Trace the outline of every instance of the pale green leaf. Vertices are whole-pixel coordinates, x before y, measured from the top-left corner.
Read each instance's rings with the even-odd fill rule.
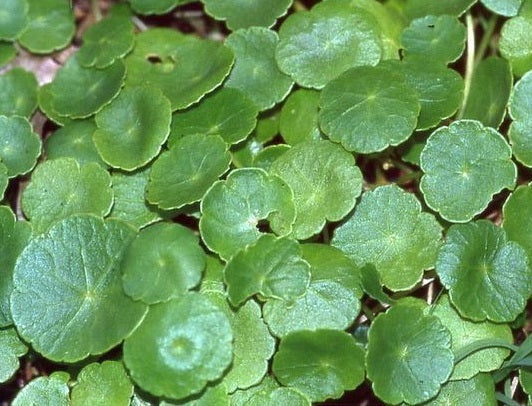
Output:
[[[500,32],[500,36],[499,47],[501,55],[511,63],[513,74],[517,76],[522,76],[528,71],[532,69],[532,39],[532,13],[515,16],[505,22]],[[528,7],[532,8],[532,5]]]
[[[518,12],[524,0],[481,0],[485,7],[493,12],[502,16],[508,17],[512,17],[518,14]]]
[[[65,381],[55,376],[37,377],[31,381],[23,388],[19,391],[12,403],[12,406],[27,406],[31,405],[48,406],[69,406],[69,387]]]
[[[509,137],[513,152],[517,160],[527,167],[532,167],[532,99],[531,95],[532,89],[532,71],[525,74],[516,84],[511,95],[509,105],[509,111],[510,115],[513,120],[509,130]]]
[[[496,406],[497,402],[495,396],[495,386],[492,377],[488,374],[481,373],[470,379],[466,380],[451,381],[443,385],[441,390],[435,398],[423,404],[425,406],[469,406],[473,405]]]

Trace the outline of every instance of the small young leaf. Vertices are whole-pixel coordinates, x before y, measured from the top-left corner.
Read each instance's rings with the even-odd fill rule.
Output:
[[[311,141],[320,139],[320,131],[318,125],[319,92],[302,88],[291,93],[284,104],[281,111],[280,118],[280,132],[284,140],[291,145],[306,141]]]
[[[10,298],[13,288],[13,271],[17,257],[22,251],[26,245],[28,240],[31,235],[31,225],[27,222],[15,221],[15,217],[11,210],[5,206],[0,206],[0,327],[8,326],[12,324],[12,319],[10,307]]]
[[[384,63],[374,67],[356,67],[345,72],[335,79],[328,83],[321,93],[320,105],[322,109],[320,113],[320,125],[322,130],[332,141],[339,142],[349,151],[368,153],[381,151],[391,145],[397,145],[406,140],[412,133],[416,126],[420,106],[417,93],[406,81],[399,66],[393,63]]]
[[[510,116],[512,117],[513,121],[509,130],[509,136],[514,155],[519,162],[528,167],[532,167],[532,99],[531,95],[532,89],[532,70],[523,76],[520,81],[516,83],[510,98],[509,109]]]
[[[56,160],[46,161],[38,166],[32,175],[30,183],[22,194],[22,207],[25,214],[30,218],[36,232],[43,232],[56,221],[77,213],[90,213],[100,216],[106,215],[110,210],[113,203],[113,193],[111,187],[111,178],[108,172],[96,163],[91,163],[81,166],[72,158],[61,158]],[[54,181],[59,175],[61,182]]]
[[[430,15],[425,17],[413,20],[410,24],[403,32],[401,36],[401,40],[404,50],[404,55],[406,59],[413,56],[421,57],[426,61],[433,63],[448,63],[453,62],[461,56],[465,48],[466,30],[465,26],[455,17],[448,15]]]
[[[15,68],[0,76],[0,87],[2,91],[0,94],[0,115],[10,116],[15,115],[27,117],[31,116],[37,106],[37,94],[38,84],[34,74],[19,68]]]
[[[0,4],[0,40],[13,40],[17,38],[27,26],[28,22],[28,8],[29,10],[28,0],[3,0]]]
[[[181,296],[189,290],[199,284],[205,264],[205,255],[199,244],[198,238],[191,230],[178,224],[168,223],[159,223],[141,230],[125,252],[121,265],[124,291],[135,300],[139,300],[150,305]]]
[[[10,117],[0,116],[0,162],[4,164],[7,169],[7,174],[9,178],[28,173],[35,166],[37,159],[41,152],[41,141],[39,136],[32,131],[32,127],[28,120],[22,117],[14,116]]]
[[[0,383],[6,382],[12,377],[19,368],[20,364],[18,358],[26,354],[28,350],[27,346],[21,341],[15,329],[13,328],[0,328]]]
[[[449,291],[450,299],[461,315],[475,321],[489,320],[496,322],[508,322],[514,320],[523,310],[532,291],[532,270],[529,266],[526,251],[518,244],[508,239],[505,231],[487,220],[480,220],[472,223],[451,226],[446,236],[446,240],[439,253],[436,265],[436,271],[442,283]]]
[[[233,343],[234,351],[234,356],[232,365],[223,379],[228,391],[231,393],[238,389],[245,389],[257,384],[261,381],[268,371],[268,361],[275,351],[275,340],[270,334],[266,325],[262,319],[260,306],[253,300],[248,301],[236,311],[231,308],[224,293],[210,291],[207,295],[226,315],[231,323],[234,339]]]
[[[26,406],[30,405],[49,406],[69,406],[69,388],[66,382],[59,377],[53,375],[48,377],[39,377],[34,379],[19,391],[12,403],[12,406]]]
[[[91,363],[84,367],[79,374],[71,393],[71,406],[82,406],[87,405],[102,406],[110,405],[117,406],[129,406],[130,399],[133,394],[133,387],[121,362],[111,361],[105,361],[102,363]]]
[[[313,402],[323,401],[329,398],[337,399],[342,396],[344,391],[354,389],[364,381],[364,350],[358,346],[352,336],[344,332],[335,330],[318,330],[316,331],[300,331],[292,332],[282,339],[278,350],[274,357],[273,366],[273,372],[281,384],[296,388],[304,394]]]
[[[47,91],[49,97],[51,110],[61,116],[68,116],[72,118],[82,118],[87,117],[95,113],[117,96],[122,86],[125,75],[125,67],[122,61],[118,60],[106,68],[100,69],[84,67],[80,65],[76,54],[74,54],[58,72]]]
[[[517,174],[517,168],[511,160],[511,149],[501,134],[489,127],[484,127],[480,122],[472,120],[461,120],[453,122],[449,127],[440,127],[431,134],[421,154],[420,165],[424,173],[420,183],[420,188],[429,207],[438,212],[444,219],[454,222],[466,222],[485,209],[491,200],[493,195],[505,188],[513,189]]]
[[[103,68],[112,64],[118,58],[125,56],[133,48],[134,40],[133,25],[129,19],[120,17],[107,18],[89,27],[83,35],[83,44],[77,53],[79,62],[82,66],[89,67]]]
[[[282,16],[286,13],[293,0],[202,0],[205,6],[206,13],[218,20],[225,20],[228,28],[233,31],[242,28],[246,28],[254,26],[269,27],[273,26],[278,18]]]
[[[441,390],[436,397],[422,405],[426,406],[450,406],[493,405],[497,404],[495,396],[495,386],[492,378],[489,374],[481,373],[470,379],[466,380],[450,381],[443,385]]]
[[[438,16],[447,14],[456,17],[460,16],[474,4],[478,0],[447,0],[443,1],[439,0],[406,0],[404,12],[407,17],[411,20],[429,15]]]
[[[365,293],[372,298],[382,303],[387,304],[394,304],[395,300],[390,297],[383,291],[382,287],[383,285],[379,273],[373,264],[367,264],[360,268],[361,281],[362,287]]]
[[[268,29],[260,27],[250,27],[252,28],[238,30],[227,37],[226,45],[232,49],[235,55],[235,65],[225,85],[226,87],[240,89],[261,111],[272,107],[286,97],[290,91],[294,82],[289,76],[280,71],[276,63],[274,55],[276,47],[279,41],[277,33]]]
[[[297,214],[293,229],[293,236],[298,239],[306,239],[320,232],[327,221],[339,221],[352,210],[361,191],[362,185],[362,175],[355,162],[354,157],[338,145],[327,141],[323,140],[301,143],[293,147],[277,159],[271,166],[271,173],[278,176],[288,184],[294,193],[294,202]]]
[[[438,317],[444,326],[449,329],[452,339],[452,351],[456,354],[467,345],[479,340],[492,339],[496,339],[508,342],[510,344],[514,343],[512,333],[508,325],[504,324],[497,324],[486,321],[484,322],[472,322],[461,317],[452,306],[447,295],[443,295],[439,299],[437,303],[433,308],[432,314]],[[509,350],[505,348],[488,348],[476,352],[456,364],[450,379],[455,380],[469,379],[481,372],[489,372],[498,369],[509,354]]]
[[[309,11],[302,11],[291,14],[284,22],[279,30],[279,42],[276,52],[276,59],[281,70],[291,76],[300,86],[321,89],[332,79],[352,67],[363,65],[375,65],[379,62],[382,52],[378,26],[373,18],[366,12],[347,7],[339,2],[329,1],[319,3]]]
[[[232,361],[232,343],[233,335],[228,317],[218,307],[205,297],[197,293],[189,293],[180,298],[151,306],[148,313],[138,328],[126,340],[124,346],[124,360],[134,381],[143,389],[157,396],[163,396],[175,399],[181,399],[199,392],[206,386],[207,382],[218,379]]]
[[[239,250],[256,241],[262,233],[256,228],[260,220],[267,220],[272,231],[278,235],[286,235],[290,233],[295,219],[295,210],[293,200],[293,192],[289,186],[276,176],[268,175],[264,170],[255,168],[233,170],[225,180],[216,182],[206,193],[201,203],[201,210],[202,214],[199,225],[202,238],[209,249],[219,254],[222,259],[228,259]]]
[[[498,128],[504,119],[506,112],[506,108],[512,88],[513,78],[510,65],[506,60],[495,56],[491,56],[480,62],[475,69],[466,105],[463,114],[463,118],[477,120],[481,122],[486,126],[494,128]]]
[[[162,145],[166,140],[169,134],[171,118],[171,106],[169,101],[160,90],[152,87],[133,87],[124,89],[111,103],[96,114],[95,119],[98,128],[93,135],[93,140],[96,148],[105,162],[114,167],[129,171],[142,167],[158,155]]]
[[[501,29],[499,47],[501,55],[511,63],[513,74],[517,76],[522,76],[528,71],[532,69],[532,48],[529,43],[532,43],[532,13],[527,13],[519,12],[521,14],[506,21]],[[526,1],[522,9],[531,2]],[[527,7],[532,10],[532,4]]]
[[[258,293],[265,297],[286,300],[293,300],[304,295],[309,285],[310,277],[310,266],[301,256],[301,250],[297,241],[286,238],[277,238],[272,235],[264,234],[255,243],[238,252],[227,264],[224,270],[224,274],[229,300],[234,306],[238,306],[250,297]]]
[[[204,98],[199,104],[192,106],[188,109],[174,113],[172,120],[172,125],[171,136],[175,140],[169,140],[169,144],[173,145],[178,138],[187,135],[203,134],[208,135],[220,135],[227,144],[234,144],[243,141],[252,131],[256,127],[258,111],[253,102],[244,95],[241,91],[231,88],[222,88]]]
[[[45,233],[32,238],[16,262],[14,273],[14,288],[11,298],[11,308],[14,322],[21,336],[32,344],[33,348],[49,359],[56,361],[74,362],[83,359],[92,354],[102,354],[119,343],[134,330],[146,313],[147,307],[142,303],[133,301],[122,290],[121,276],[117,269],[125,249],[135,235],[135,230],[125,223],[113,220],[105,222],[93,215],[75,215],[58,222]]]
[[[375,394],[386,403],[396,404],[402,402],[413,404],[420,403],[429,399],[437,394],[442,384],[447,381],[453,369],[453,354],[451,350],[451,334],[442,324],[436,316],[424,315],[422,307],[405,303],[393,305],[386,313],[379,314],[372,323],[368,335],[369,341],[366,354],[367,376],[372,382],[372,387]]]
[[[20,44],[29,50],[34,53],[47,53],[64,48],[69,44],[75,33],[75,24],[73,10],[68,2],[61,0],[25,0],[29,3],[28,18],[28,23],[19,38]]]
[[[157,28],[142,32],[137,35],[135,49],[125,58],[128,74],[126,80],[127,86],[148,86],[159,88],[171,102],[172,110],[183,109],[198,101],[207,93],[218,87],[228,74],[233,64],[234,58],[230,49],[220,42],[184,35],[172,29],[164,28]]]
[[[516,242],[524,248],[528,255],[529,259],[529,264],[532,264],[532,185],[518,187],[510,196],[503,206],[503,227],[507,235],[509,240]]]
[[[432,214],[422,212],[421,204],[414,195],[406,192],[396,185],[380,186],[372,191],[366,192],[351,217],[336,230],[331,244],[340,249],[360,266],[369,263],[374,264],[381,276],[383,284],[393,290],[405,290],[412,287],[421,280],[424,270],[432,268],[436,260],[437,252],[440,245],[442,228]]]
[[[112,173],[111,177],[114,196],[114,203],[109,216],[111,218],[118,218],[126,221],[137,228],[142,228],[161,219],[161,215],[154,208],[149,205],[145,198],[145,192],[148,182],[150,168],[144,169],[129,173],[117,171]]]

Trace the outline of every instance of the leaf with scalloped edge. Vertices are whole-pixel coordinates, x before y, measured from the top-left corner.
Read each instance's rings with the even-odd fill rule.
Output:
[[[366,192],[350,218],[336,229],[331,244],[340,249],[360,266],[369,263],[374,264],[382,279],[383,284],[392,290],[408,290],[422,279],[423,271],[434,267],[441,240],[442,228],[433,215],[422,211],[421,204],[413,194],[406,192],[396,185],[379,186],[371,191]]]
[[[113,64],[101,69],[97,69],[93,67],[83,67],[79,63],[75,53],[58,72],[47,90],[47,95],[51,99],[45,103],[45,107],[49,104],[50,110],[61,116],[67,116],[71,118],[82,118],[90,116],[98,111],[117,96],[122,86],[126,72],[124,63],[120,60],[116,60]]]
[[[235,55],[235,64],[224,86],[239,89],[262,111],[272,107],[286,97],[292,88],[294,82],[289,76],[280,71],[275,59],[275,51],[279,41],[278,34],[274,31],[261,27],[252,27],[239,30],[229,35],[225,41],[226,45],[232,49]]]
[[[443,385],[437,396],[422,405],[426,406],[450,406],[493,405],[497,404],[495,393],[495,387],[493,379],[490,374],[481,373],[470,379],[466,380],[450,381]]]
[[[430,15],[438,16],[447,14],[455,17],[459,17],[473,5],[478,0],[444,0],[446,1],[438,0],[406,0],[404,11],[405,15],[411,20],[425,16]]]
[[[510,97],[509,108],[509,113],[513,121],[510,126],[508,133],[513,152],[517,160],[527,167],[532,167],[532,95],[532,71],[525,74],[515,85]]]
[[[494,195],[505,188],[513,189],[516,181],[517,171],[516,165],[511,161],[511,149],[502,135],[492,128],[483,126],[480,122],[472,120],[461,120],[453,122],[449,127],[440,127],[430,135],[420,157],[420,166],[424,173],[420,183],[420,188],[429,207],[438,212],[444,219],[454,222],[467,222],[486,208]]]
[[[0,40],[15,40],[21,34],[28,24],[28,8],[29,10],[28,0],[3,0],[0,4]]]
[[[205,389],[198,394],[190,396],[180,401],[176,400],[172,401],[166,400],[162,400],[159,404],[159,406],[230,406],[229,396],[227,392],[227,388],[224,381],[220,382],[221,383],[207,385]]]
[[[526,252],[519,244],[508,240],[505,230],[486,220],[480,220],[466,224],[454,225],[450,227],[436,263],[436,270],[441,282],[449,291],[450,300],[462,316],[475,321],[489,320],[495,322],[511,322],[523,311],[532,292],[532,272]]]
[[[0,328],[0,383],[8,381],[20,367],[19,358],[27,353],[28,347],[21,341],[15,329],[10,327],[11,328]]]
[[[32,238],[17,260],[14,272],[14,288],[11,298],[11,308],[15,325],[22,338],[31,343],[34,349],[50,360],[70,362],[78,361],[92,355],[105,353],[118,344],[136,328],[146,314],[147,306],[131,299],[123,292],[120,272],[118,267],[125,250],[135,235],[135,229],[123,222],[115,220],[104,221],[94,215],[84,214],[68,217],[56,223],[46,232]]]
[[[218,178],[229,169],[231,157],[228,151],[228,146],[220,136],[215,135],[191,134],[177,140],[171,148],[160,155],[155,161],[152,166],[147,187],[147,198],[149,202],[163,209],[170,209],[179,208],[191,203],[199,201]]]
[[[85,366],[79,373],[71,392],[71,406],[82,406],[87,405],[102,406],[110,405],[119,406],[128,406],[130,399],[133,394],[133,386],[121,362],[107,360],[101,363],[92,363]]]
[[[323,139],[322,141],[309,141],[295,145],[283,154],[272,164],[270,172],[284,180],[293,191],[296,210],[296,220],[293,226],[293,237],[299,239],[306,239],[320,232],[325,225],[327,221],[338,221],[345,217],[354,207],[362,187],[362,175],[356,164],[353,156],[338,145]]]
[[[364,66],[350,69],[328,83],[321,93],[320,106],[320,126],[322,130],[332,141],[341,143],[346,150],[362,153],[368,153],[381,151],[391,145],[395,146],[407,140],[415,129],[420,109],[418,94],[407,82],[400,68],[396,63],[386,61],[377,66],[372,67]]]
[[[52,106],[52,95],[50,90],[52,86],[52,82],[50,82],[41,86],[38,91],[37,100],[38,98],[38,105],[41,112],[49,119],[54,123],[60,125],[58,126],[63,126],[75,120],[73,120],[66,116],[61,116]]]
[[[505,21],[500,32],[499,48],[501,55],[509,61],[512,67],[512,71],[515,76],[522,76],[528,71],[532,69],[532,48],[530,45],[532,42],[532,3],[529,1],[525,1],[522,6],[518,15]]]
[[[7,169],[7,176],[10,178],[25,174],[33,169],[41,152],[41,142],[40,138],[32,129],[30,122],[25,118],[17,116],[6,117],[0,115],[0,163],[3,163]]]
[[[202,238],[208,248],[227,260],[239,250],[256,241],[262,233],[257,228],[259,221],[267,221],[272,231],[281,237],[290,233],[295,219],[295,208],[293,202],[293,193],[290,187],[278,177],[257,168],[245,168],[231,171],[225,180],[215,182],[204,196],[201,205],[201,215],[199,227]]]
[[[230,71],[234,61],[232,50],[218,41],[203,39],[190,35],[185,35],[169,28],[154,28],[140,33],[136,37],[136,44],[133,50],[125,59],[127,70],[126,85],[131,86],[146,86],[159,88],[171,102],[172,110],[183,109],[198,101],[221,84]]]
[[[12,403],[12,406],[26,406],[30,405],[57,406],[69,406],[69,386],[63,377],[57,373],[55,373],[49,376],[38,377],[32,380],[18,392]]]
[[[31,222],[36,232],[43,232],[56,221],[78,213],[90,213],[100,216],[106,215],[111,209],[113,202],[113,193],[111,187],[111,178],[108,172],[96,163],[91,163],[81,166],[72,158],[61,158],[54,160],[46,161],[39,165],[32,174],[31,181],[22,194],[22,209]],[[54,181],[60,176],[61,182]]]
[[[316,140],[322,138],[318,124],[319,101],[320,93],[314,90],[306,89],[298,89],[290,94],[283,105],[280,116],[280,133],[287,144],[294,145],[301,142]]]
[[[180,298],[151,306],[149,311],[141,324],[126,340],[124,346],[124,360],[132,378],[142,389],[156,396],[163,396],[174,399],[182,399],[199,392],[211,381],[217,380],[231,363],[233,335],[228,317],[217,306],[204,296],[198,293],[188,293]]]
[[[76,27],[73,9],[69,3],[63,0],[26,0],[29,6],[28,13],[28,23],[18,39],[19,43],[24,47],[34,53],[49,53],[66,47],[71,41],[74,36]]]
[[[371,324],[368,335],[368,343],[366,357],[367,375],[372,384],[372,389],[376,396],[387,403],[396,404],[403,402],[414,404],[423,402],[435,396],[438,392],[442,384],[446,382],[452,373],[454,357],[451,348],[451,334],[436,316],[423,314],[423,304],[412,303],[407,300],[392,306],[384,313],[380,313]]]
[[[308,397],[313,402],[323,401],[330,398],[335,399],[340,398],[345,391],[354,389],[364,381],[364,350],[359,346],[351,335],[341,331],[324,329],[313,331],[296,331],[289,334],[282,339],[273,361],[273,372],[281,384],[296,388]]]
[[[264,234],[253,244],[236,253],[229,261],[224,270],[224,279],[227,286],[228,299],[234,306],[238,306],[257,293],[266,298],[280,299],[290,301],[303,296],[307,290],[310,280],[310,265],[301,257],[301,249],[297,241],[284,237],[279,238],[269,234]]]
[[[37,96],[38,84],[34,74],[21,68],[15,68],[0,76],[0,88],[3,90],[0,93],[0,115],[10,116],[14,115],[30,117],[37,107]]]
[[[93,135],[93,142],[102,159],[111,166],[128,171],[134,170],[145,165],[159,154],[162,145],[169,135],[171,119],[171,107],[170,102],[158,88],[146,87],[130,87],[124,89],[112,102],[97,113],[95,117],[97,128]]]
[[[509,240],[516,242],[524,248],[528,255],[530,264],[532,264],[532,184],[520,186],[513,192],[504,204],[503,209],[503,227],[507,235]]]

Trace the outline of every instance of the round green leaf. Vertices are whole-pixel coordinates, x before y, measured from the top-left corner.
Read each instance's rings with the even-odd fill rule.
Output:
[[[206,13],[218,20],[225,20],[228,28],[233,31],[242,28],[246,28],[256,26],[270,27],[274,25],[277,18],[285,15],[293,0],[202,0],[205,6]]]
[[[493,405],[497,404],[495,396],[495,387],[493,379],[489,374],[479,374],[468,380],[450,381],[443,385],[441,390],[435,398],[428,402],[423,404],[425,406],[450,406]]]
[[[476,66],[471,84],[467,101],[463,113],[462,117],[468,119],[472,119],[480,121],[486,126],[494,128],[498,128],[502,122],[506,113],[506,109],[512,88],[513,80],[510,64],[504,59],[496,56],[492,56],[483,60]]]
[[[439,212],[444,219],[454,222],[467,222],[486,208],[494,195],[505,188],[513,189],[517,174],[517,168],[511,160],[511,149],[501,134],[491,128],[483,126],[480,122],[472,120],[461,120],[453,122],[449,127],[440,127],[431,134],[421,154],[420,165],[424,173],[420,183],[420,188],[429,207],[434,210]]]
[[[279,30],[279,42],[276,52],[276,59],[281,70],[291,76],[300,85],[304,87],[322,88],[331,80],[351,67],[363,65],[376,65],[381,57],[381,44],[378,28],[372,17],[365,12],[350,8],[346,8],[344,4],[331,1],[319,3],[309,11],[301,11],[290,15],[284,22]]]
[[[76,28],[73,13],[73,9],[69,3],[63,0],[25,0],[29,3],[28,18],[28,23],[18,39],[21,45],[34,53],[47,53],[64,48],[69,44],[75,33]]]
[[[112,166],[129,171],[142,167],[158,155],[162,145],[168,137],[171,119],[171,106],[169,101],[160,90],[150,87],[135,87],[133,88],[125,88],[111,103],[96,114],[95,119],[98,128],[93,135],[93,140],[97,150],[105,162]]]
[[[465,224],[453,225],[448,231],[445,242],[440,251],[436,264],[436,270],[442,283],[449,291],[450,299],[461,315],[475,321],[489,320],[496,322],[508,322],[514,320],[523,310],[529,297],[532,293],[532,273],[525,250],[515,242],[509,241],[504,230],[485,220]]]
[[[15,329],[13,328],[0,329],[0,383],[5,382],[11,378],[19,368],[20,364],[18,358],[26,354],[28,350],[27,346],[21,341]]]
[[[333,141],[341,143],[345,149],[362,153],[368,153],[381,151],[391,145],[397,145],[409,138],[416,126],[418,116],[420,109],[417,92],[407,83],[397,64],[386,63],[373,67],[356,67],[345,72],[327,84],[322,92],[320,102],[321,109],[320,116],[321,129]]]
[[[147,304],[157,303],[181,296],[189,290],[199,284],[205,264],[205,255],[199,244],[198,238],[191,230],[178,224],[168,223],[158,223],[140,231],[126,251],[121,265],[124,291],[135,300],[139,300]]]
[[[92,139],[92,136],[97,127],[93,119],[85,119],[83,120],[73,120],[46,138],[44,145],[46,159],[51,160],[61,158],[73,158],[81,165],[92,163],[97,163],[106,168],[106,165],[98,153]]]
[[[458,109],[462,102],[464,90],[464,82],[459,73],[454,70],[437,63],[427,63],[426,58],[417,56],[406,59],[403,64],[403,70],[407,84],[418,92],[421,108],[417,125],[417,130],[427,129],[436,126],[443,119],[452,116]]]
[[[293,331],[302,330],[331,329],[343,330],[350,326],[360,310],[360,304],[359,299],[362,295],[359,270],[352,261],[345,256],[341,251],[328,245],[320,244],[306,244],[302,246],[303,257],[310,265],[311,277],[310,284],[304,296],[293,300],[268,300],[263,307],[265,321],[274,335],[282,337]]]
[[[5,0],[0,3],[0,40],[14,40],[19,36],[28,24],[28,0]]]
[[[454,354],[457,354],[460,350],[476,341],[490,339],[505,341],[509,344],[513,344],[513,338],[511,330],[507,324],[497,324],[486,321],[484,322],[472,322],[461,317],[451,305],[447,295],[442,295],[433,309],[432,314],[438,317],[444,326],[449,329],[452,339],[452,349]],[[467,357],[456,365],[450,379],[455,380],[469,379],[481,372],[489,372],[498,369],[509,354],[509,350],[504,348],[487,348],[476,352]]]
[[[38,84],[34,74],[26,71],[20,68],[15,68],[0,76],[0,88],[3,90],[0,93],[0,115],[10,116],[15,115],[27,117],[31,116],[37,106],[37,94]]]
[[[12,403],[12,406],[25,406],[29,405],[50,406],[69,406],[69,388],[66,382],[58,377],[51,376],[49,377],[39,377],[34,379],[19,391]]]
[[[16,116],[6,117],[0,115],[0,163],[3,163],[7,169],[7,174],[9,178],[28,173],[34,167],[41,152],[41,141],[39,136],[33,132],[32,127],[28,120],[22,117]]]
[[[484,6],[493,12],[500,15],[507,17],[512,17],[517,15],[520,8],[524,0],[481,0]]]
[[[360,194],[362,185],[362,175],[355,163],[354,157],[340,146],[324,140],[301,143],[293,147],[277,159],[271,166],[271,172],[281,178],[290,186],[294,193],[294,201],[297,214],[293,229],[293,236],[298,239],[306,239],[320,232],[327,221],[339,221],[349,213],[355,205],[356,199]]]
[[[232,49],[235,55],[235,65],[225,85],[226,87],[239,89],[256,105],[259,110],[265,110],[272,107],[287,96],[293,85],[293,80],[287,75],[280,71],[275,60],[275,50],[279,40],[277,33],[268,29],[260,27],[253,27],[237,31],[228,36],[225,44]]]
[[[510,196],[503,206],[503,227],[507,234],[509,240],[516,242],[524,248],[528,255],[530,264],[532,264],[532,185],[518,187]]]
[[[532,13],[529,15],[517,16],[510,19],[505,22],[501,30],[500,35],[499,48],[502,56],[511,63],[513,74],[517,76],[522,76],[528,71],[532,69],[532,48],[529,43],[532,43]]]
[[[255,243],[236,253],[227,264],[224,270],[224,276],[227,287],[228,298],[234,306],[238,306],[250,297],[258,293],[265,297],[286,300],[293,300],[304,295],[309,285],[310,277],[310,266],[301,256],[301,250],[297,241],[286,238],[278,238],[269,234],[261,235]]]
[[[181,4],[185,4],[191,0],[129,0],[131,6],[135,12],[146,15],[155,14],[165,14],[172,10],[176,6]]]
[[[13,271],[16,259],[26,245],[31,233],[31,225],[27,222],[15,221],[15,217],[11,210],[6,206],[0,206],[0,327],[8,326],[12,324],[12,319],[10,307],[10,298],[13,288]]]
[[[111,17],[100,21],[88,28],[83,35],[83,44],[78,51],[77,55],[79,62],[82,66],[89,67],[93,66],[98,68],[102,68],[110,65],[118,58],[125,56],[133,48],[134,40],[133,25],[129,19],[121,17]]]
[[[113,203],[113,193],[111,187],[111,179],[109,173],[99,165],[95,163],[91,163],[81,166],[72,158],[61,158],[56,160],[46,161],[39,165],[32,174],[31,182],[24,191],[22,197],[22,208],[27,217],[31,219],[35,231],[42,232],[48,228],[56,221],[77,213],[91,213],[102,217],[109,212]],[[56,179],[61,179],[60,183]]]
[[[235,311],[227,301],[224,292],[209,292],[208,297],[223,310],[230,322],[234,337],[233,345],[234,351],[234,357],[231,367],[224,377],[223,381],[231,393],[238,389],[248,388],[259,383],[268,371],[268,361],[275,351],[275,342],[262,318],[260,306],[251,299]]]
[[[3,67],[13,60],[16,57],[18,52],[15,46],[11,42],[3,41],[0,40],[0,67]]]
[[[147,198],[150,203],[155,204],[164,209],[174,209],[200,200],[206,192],[219,177],[229,169],[231,158],[227,145],[222,138],[216,135],[206,135],[197,134],[186,136],[180,139],[167,151],[162,153],[153,164],[147,188]]]
[[[171,102],[172,110],[183,109],[198,101],[207,93],[218,87],[228,74],[233,64],[234,58],[230,49],[220,42],[202,39],[188,35],[184,35],[172,29],[158,28],[142,32],[137,35],[135,49],[125,58],[128,74],[125,82],[130,86],[148,86],[159,88]]]
[[[239,250],[256,241],[262,233],[258,229],[259,221],[268,221],[271,229],[275,234],[283,236],[290,233],[295,219],[295,210],[293,200],[293,193],[289,186],[276,176],[268,175],[264,170],[255,168],[233,170],[225,180],[216,182],[206,193],[201,203],[201,210],[202,214],[199,225],[202,239],[210,250],[217,253],[224,259],[228,259]]]
[[[447,0],[443,1],[439,0],[406,0],[404,11],[405,15],[411,20],[430,15],[438,16],[447,14],[456,17],[460,16],[474,4],[478,0]]]
[[[51,99],[50,104],[51,110],[61,116],[68,116],[72,118],[80,118],[87,117],[95,113],[117,96],[122,86],[125,75],[125,67],[122,61],[118,60],[106,68],[98,69],[91,67],[84,67],[80,65],[77,57],[75,53],[57,73],[47,92]]]
[[[72,390],[71,397],[71,406],[82,406],[87,405],[102,406],[110,405],[117,406],[129,406],[130,399],[133,394],[133,387],[121,362],[111,361],[105,361],[102,363],[93,363],[89,364],[82,369]]]
[[[404,55],[407,59],[412,56],[422,57],[425,61],[448,63],[455,61],[461,56],[465,48],[466,28],[457,18],[450,15],[429,15],[425,17],[416,19],[402,32],[401,40],[404,50]]]
[[[323,401],[329,398],[335,399],[341,397],[344,391],[354,389],[364,381],[364,350],[357,345],[353,337],[345,332],[334,330],[319,330],[315,331],[297,331],[289,334],[281,340],[278,352],[274,355],[273,372],[281,384],[298,389],[312,401]]]
[[[394,184],[379,187],[364,194],[353,214],[346,222],[336,229],[332,245],[340,249],[360,266],[369,263],[374,264],[382,279],[383,284],[393,290],[406,290],[412,287],[421,280],[425,269],[433,268],[440,244],[442,228],[432,214],[422,212],[421,204],[414,195],[406,192]]]
[[[373,393],[386,403],[396,404],[402,402],[413,404],[420,403],[429,399],[437,394],[442,384],[447,381],[453,369],[453,354],[451,350],[451,334],[442,324],[436,316],[423,314],[423,309],[417,306],[406,304],[393,305],[386,313],[379,314],[369,328],[366,359],[367,375],[372,382]]]
[[[320,93],[316,91],[307,89],[299,89],[290,94],[282,108],[280,116],[280,133],[285,141],[290,145],[294,145],[301,142],[316,140],[320,139],[320,131],[318,125],[318,110]]]
[[[112,181],[112,187],[114,194],[114,203],[108,217],[118,218],[126,221],[137,228],[141,228],[162,219],[160,215],[154,208],[149,205],[145,198],[145,192],[148,181],[149,173],[149,168],[127,173],[118,171],[112,173],[111,177]]]
[[[510,97],[509,110],[510,115],[513,121],[509,130],[509,136],[514,155],[519,162],[528,167],[532,167],[532,99],[531,95],[532,89],[532,70],[523,76],[519,82],[517,82]]]
[[[173,115],[172,122],[172,137],[179,137],[195,134],[216,135],[221,136],[226,143],[231,144],[237,143],[245,139],[252,131],[256,126],[258,112],[252,101],[245,96],[241,91],[231,88],[221,88],[221,89],[204,98],[198,105],[195,105],[184,111],[177,112]]]
[[[93,354],[101,354],[118,344],[135,329],[146,313],[147,308],[144,304],[131,300],[122,290],[121,276],[118,267],[125,249],[135,235],[135,230],[125,223],[111,220],[105,222],[92,215],[75,215],[54,224],[47,232],[32,239],[18,258],[14,272],[14,289],[11,299],[11,309],[16,327],[22,337],[47,358],[56,361],[74,362]]]
[[[205,297],[197,293],[190,293],[178,299],[151,306],[147,315],[142,323],[124,343],[124,359],[132,377],[141,388],[157,396],[165,396],[171,398],[180,399],[199,392],[206,386],[207,382],[219,378],[232,361],[232,342],[233,336],[228,318],[220,309]]]

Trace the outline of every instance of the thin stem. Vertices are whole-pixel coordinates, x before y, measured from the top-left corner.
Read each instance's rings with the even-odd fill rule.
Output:
[[[91,0],[91,10],[95,20],[99,22],[102,18],[101,9],[100,10],[99,0]]]
[[[132,16],[131,19],[135,26],[141,31],[147,31],[148,29],[147,25],[139,18],[136,16]]]
[[[462,118],[469,95],[472,80],[475,66],[475,41],[474,24],[473,19],[470,13],[467,13],[466,18],[466,27],[467,31],[466,64],[464,82],[464,95],[462,105],[459,113],[457,117],[458,119]]]
[[[503,340],[499,339],[483,339],[471,343],[462,348],[456,352],[454,361],[455,365],[470,355],[480,350],[487,348],[499,347],[506,348],[514,352],[518,350],[518,347]]]
[[[479,45],[476,53],[475,62],[474,62],[476,67],[483,58],[485,54],[487,49],[491,42],[493,38],[493,34],[495,30],[497,24],[498,16],[494,14],[488,21],[486,25],[482,39]]]

